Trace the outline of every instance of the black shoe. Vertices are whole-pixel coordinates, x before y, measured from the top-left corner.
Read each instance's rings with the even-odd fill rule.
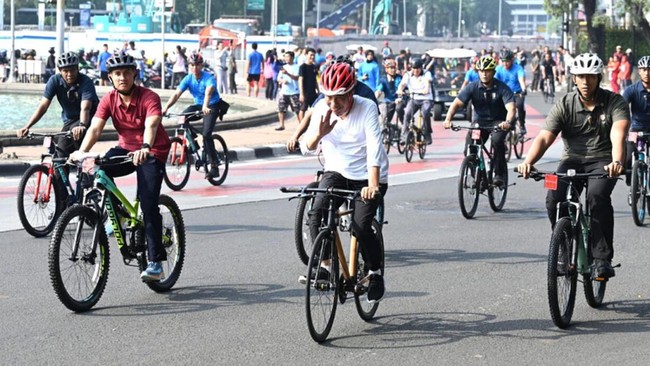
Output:
[[[520,128],[520,135],[522,136],[526,135],[527,131],[525,127],[523,126],[521,127]]]
[[[592,266],[592,278],[600,279],[598,278],[607,279],[615,276],[615,272],[609,260],[598,259],[594,259]]]
[[[218,178],[220,174],[219,171],[218,166],[216,165],[211,165],[211,167],[209,171],[208,176],[212,178]]]
[[[371,274],[369,280],[368,290],[367,297],[367,301],[372,304],[380,301],[383,297],[385,289],[384,284],[383,276],[378,274]]]
[[[431,134],[429,134],[425,136],[425,141],[427,145],[431,145],[432,143],[432,138]]]
[[[503,177],[499,175],[495,175],[493,179],[493,185],[497,187],[501,187],[504,185],[504,181]]]

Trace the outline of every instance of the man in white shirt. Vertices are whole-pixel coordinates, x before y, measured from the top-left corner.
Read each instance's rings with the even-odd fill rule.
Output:
[[[423,72],[423,64],[421,59],[414,62],[411,72],[405,73],[398,88],[397,95],[404,95],[404,89],[407,87],[411,95],[405,110],[405,117],[402,130],[401,143],[405,142],[411,122],[415,113],[422,107],[425,140],[427,144],[432,144],[431,130],[431,112],[433,97],[431,84],[432,86],[433,77],[429,71]]]
[[[338,188],[360,190],[360,196],[355,202],[355,209],[352,220],[352,229],[359,240],[369,272],[369,280],[367,301],[373,303],[381,300],[384,293],[384,284],[381,266],[382,259],[381,244],[372,228],[373,218],[381,202],[379,195],[383,196],[387,190],[388,170],[388,159],[382,144],[377,105],[371,101],[353,94],[356,83],[356,73],[352,66],[345,63],[336,63],[327,67],[321,76],[321,92],[326,96],[314,106],[311,122],[303,140],[308,150],[315,150],[320,143],[325,162],[323,175],[319,183],[320,188]],[[318,194],[310,211],[310,231],[313,238],[317,235],[322,217],[327,208],[327,201],[324,194]],[[317,276],[328,276],[331,259],[321,262]]]

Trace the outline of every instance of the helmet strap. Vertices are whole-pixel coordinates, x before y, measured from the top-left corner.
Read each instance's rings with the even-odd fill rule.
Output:
[[[120,94],[126,96],[130,96],[133,92],[136,86],[136,84],[134,83],[131,88],[128,92],[124,92],[116,89],[114,85],[114,87],[117,91]]]

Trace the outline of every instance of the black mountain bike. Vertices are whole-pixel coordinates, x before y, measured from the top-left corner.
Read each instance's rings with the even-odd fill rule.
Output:
[[[462,215],[466,218],[472,218],[477,210],[479,195],[487,192],[489,204],[493,211],[497,212],[502,210],[506,200],[508,188],[508,176],[507,171],[503,171],[503,184],[498,186],[493,183],[494,176],[496,175],[494,164],[492,163],[494,151],[492,147],[488,150],[482,140],[481,135],[481,130],[496,131],[500,131],[499,126],[491,127],[481,127],[476,123],[468,127],[451,125],[452,130],[457,131],[465,129],[471,131],[472,144],[468,145],[466,156],[461,165],[458,183],[458,197]]]

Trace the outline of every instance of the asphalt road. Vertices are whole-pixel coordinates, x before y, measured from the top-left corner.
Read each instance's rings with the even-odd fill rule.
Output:
[[[367,323],[359,319],[352,303],[340,305],[329,341],[319,346],[310,339],[305,322],[304,289],[296,280],[305,270],[294,251],[292,227],[295,203],[285,199],[183,211],[189,239],[184,271],[174,290],[166,294],[154,294],[139,281],[137,269],[123,266],[113,243],[108,287],[94,310],[84,314],[72,314],[59,303],[50,286],[47,268],[48,239],[31,239],[22,231],[3,232],[0,295],[1,321],[0,364],[107,364],[305,364],[317,356],[316,364],[342,364],[352,362],[372,364],[576,364],[609,363],[644,364],[649,352],[650,300],[649,269],[646,263],[646,228],[634,227],[625,199],[626,191],[622,184],[615,190],[616,226],[616,261],[623,264],[608,286],[605,305],[599,310],[589,308],[579,290],[573,326],[567,331],[557,330],[550,320],[546,298],[546,257],[550,231],[543,204],[544,192],[541,183],[519,180],[510,193],[504,212],[493,214],[483,196],[475,220],[461,218],[456,198],[456,178],[451,178],[390,188],[386,198],[386,217],[389,222],[385,227],[387,294],[374,320]]]
[[[546,266],[550,227],[545,213],[543,183],[517,179],[511,172],[508,199],[503,213],[492,213],[485,197],[481,197],[475,220],[465,220],[459,212],[456,189],[459,151],[456,142],[447,141],[449,135],[438,134],[427,160],[405,164],[400,156],[392,155],[392,184],[386,197],[386,271],[387,293],[373,322],[361,321],[351,301],[339,306],[329,341],[319,346],[311,340],[306,326],[303,287],[296,279],[306,271],[296,255],[293,242],[293,222],[296,203],[278,192],[278,186],[303,180],[313,174],[315,161],[292,158],[265,160],[232,167],[232,182],[221,188],[208,187],[199,179],[192,180],[187,192],[173,196],[181,205],[186,224],[188,249],[183,273],[172,292],[157,295],[140,282],[137,269],[125,266],[113,241],[108,286],[94,310],[83,314],[73,314],[60,304],[51,287],[47,267],[48,239],[34,239],[21,230],[4,230],[0,244],[0,330],[0,364],[201,364],[270,365],[339,364],[413,365],[432,364],[467,365],[587,364],[600,363],[645,364],[650,352],[650,286],[645,279],[650,275],[645,259],[647,228],[634,226],[626,200],[627,188],[620,181],[614,193],[616,222],[615,237],[617,276],[610,281],[602,309],[589,308],[579,288],[572,328],[559,330],[550,321],[546,293]],[[8,217],[16,211],[11,196],[0,200],[0,210]],[[539,129],[543,116],[530,117],[531,126]],[[543,106],[530,103],[543,113]],[[554,162],[542,166],[552,170]],[[557,148],[549,158],[557,157]]]

